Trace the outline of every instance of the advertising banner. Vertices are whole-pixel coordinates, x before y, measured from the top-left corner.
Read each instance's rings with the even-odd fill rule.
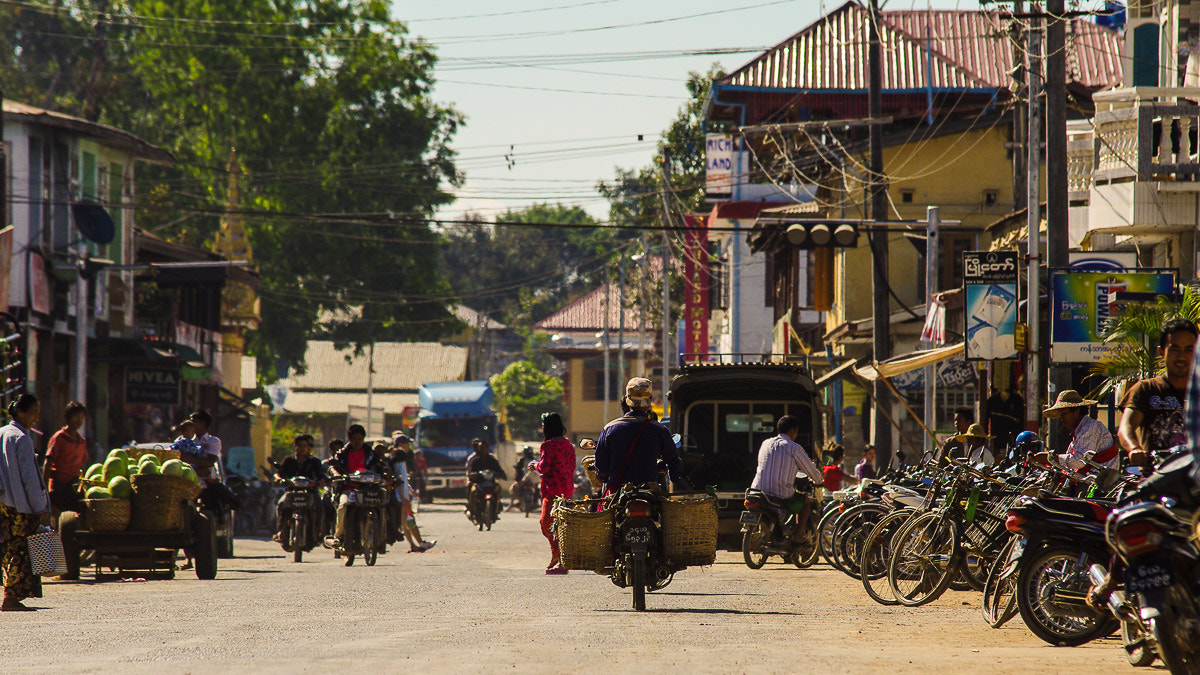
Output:
[[[1053,275],[1051,309],[1051,354],[1053,361],[1061,363],[1095,363],[1112,351],[1113,347],[1103,343],[1102,337],[1115,310],[1113,294],[1121,291],[1165,294],[1174,292],[1175,280],[1173,273],[1155,272],[1060,272]]]
[[[708,264],[707,237],[707,219],[685,216],[685,223],[688,229],[684,233],[684,265],[685,273],[684,290],[685,296],[684,317],[685,323],[684,332],[685,336],[684,353],[686,362],[703,361],[708,353],[709,289],[709,280],[710,272]]]
[[[734,157],[732,135],[728,134],[706,134],[705,141],[705,189],[706,201],[726,201],[732,198],[732,178]]]
[[[180,373],[178,369],[128,366],[126,370],[125,402],[131,404],[179,405]]]
[[[965,356],[967,360],[998,360],[1015,359],[1017,355],[1015,336],[1017,312],[1018,253],[1014,251],[964,251],[964,307],[966,341]]]

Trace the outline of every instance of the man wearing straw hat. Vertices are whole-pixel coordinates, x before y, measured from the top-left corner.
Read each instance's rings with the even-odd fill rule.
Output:
[[[1088,459],[1109,468],[1116,469],[1118,464],[1117,447],[1112,435],[1105,425],[1088,415],[1088,408],[1095,405],[1098,401],[1085,399],[1076,390],[1063,390],[1059,395],[1054,405],[1044,410],[1043,415],[1049,419],[1059,419],[1071,433],[1071,440],[1066,453],[1058,455],[1059,462],[1068,468],[1077,471],[1086,469]]]
[[[994,454],[987,448],[987,443],[992,437],[985,432],[982,424],[970,424],[965,433],[958,435],[955,439],[965,448],[969,465],[975,466],[982,464],[990,467],[995,463]]]
[[[655,483],[658,478],[657,460],[661,457],[666,464],[672,483],[686,489],[687,483],[682,474],[681,460],[669,431],[661,425],[650,420],[653,393],[651,380],[635,376],[628,381],[624,401],[631,411],[605,425],[598,439],[595,454],[595,469],[609,492],[617,491],[624,484],[646,485]]]

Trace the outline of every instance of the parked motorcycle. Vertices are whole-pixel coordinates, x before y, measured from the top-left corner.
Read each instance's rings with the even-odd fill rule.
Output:
[[[376,564],[378,554],[386,552],[386,506],[388,498],[385,476],[372,472],[358,471],[349,475],[335,479],[335,484],[348,495],[352,507],[347,515],[346,529],[349,534],[336,550],[345,561],[345,566],[352,566],[356,556],[361,554],[368,567]]]
[[[323,533],[323,526],[321,522],[324,510],[320,500],[316,482],[302,476],[282,480],[285,490],[284,502],[290,512],[288,520],[281,528],[281,544],[284,550],[292,552],[294,562],[302,562],[303,554],[312,550],[320,539],[317,533]]]
[[[820,551],[819,526],[822,514],[812,496],[813,486],[808,478],[796,479],[796,489],[807,498],[807,504],[803,514],[791,513],[774,498],[760,491],[751,489],[746,491],[744,503],[745,509],[739,518],[742,525],[743,541],[742,550],[745,563],[750,569],[761,569],[771,555],[777,555],[803,569],[815,564]]]
[[[469,478],[471,486],[468,497],[467,514],[472,523],[476,524],[481,532],[485,528],[490,531],[492,524],[498,520],[499,514],[499,486],[495,479],[494,473],[490,470],[472,472]]]

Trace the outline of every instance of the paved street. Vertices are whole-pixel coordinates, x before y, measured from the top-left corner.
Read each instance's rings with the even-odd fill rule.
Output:
[[[991,630],[980,619],[977,594],[950,592],[932,606],[918,609],[886,608],[873,604],[855,581],[822,565],[806,572],[776,563],[754,572],[742,565],[740,554],[722,553],[713,568],[685,570],[665,591],[647,597],[648,613],[631,612],[629,592],[590,572],[550,578],[541,573],[548,554],[535,519],[507,513],[492,532],[476,532],[454,505],[437,504],[424,508],[419,517],[423,530],[440,542],[430,554],[389,553],[374,567],[344,567],[323,549],[297,565],[270,541],[238,540],[238,559],[223,561],[217,580],[202,582],[186,571],[173,581],[90,583],[49,583],[35,614],[0,614],[0,658],[6,672],[288,672],[356,669],[365,672],[579,672],[617,663],[619,671],[708,672],[930,672],[936,669],[989,672],[1089,673],[1130,671],[1114,639],[1076,648],[1053,648],[1032,637],[1018,618],[1001,630]]]

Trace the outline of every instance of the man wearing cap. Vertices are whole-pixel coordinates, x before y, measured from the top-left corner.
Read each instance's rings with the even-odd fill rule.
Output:
[[[1058,419],[1071,431],[1071,439],[1066,453],[1058,455],[1059,463],[1074,471],[1080,471],[1087,467],[1086,461],[1090,460],[1109,468],[1117,468],[1118,463],[1117,448],[1112,435],[1105,425],[1088,415],[1088,408],[1095,405],[1098,401],[1085,399],[1076,390],[1063,390],[1059,395],[1054,405],[1044,410],[1043,415],[1049,419]]]
[[[977,424],[970,424],[966,432],[954,437],[957,441],[963,445],[968,463],[972,466],[982,465],[991,467],[995,462],[993,453],[988,449],[987,444],[991,437],[984,430],[983,425]]]
[[[606,424],[599,437],[595,453],[595,470],[609,492],[615,491],[625,484],[644,485],[656,483],[658,478],[657,462],[660,457],[665,461],[671,481],[677,486],[686,484],[679,455],[669,431],[660,424],[653,423],[649,415],[651,410],[653,390],[649,379],[637,377],[628,380],[624,402],[631,409],[622,416]]]

